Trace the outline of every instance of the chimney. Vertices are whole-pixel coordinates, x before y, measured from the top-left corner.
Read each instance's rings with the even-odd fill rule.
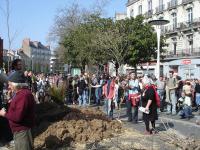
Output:
[[[25,38],[23,41],[23,45],[28,45],[29,47],[30,43],[30,38]]]

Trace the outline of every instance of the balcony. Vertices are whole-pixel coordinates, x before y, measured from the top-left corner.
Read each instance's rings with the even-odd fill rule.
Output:
[[[158,5],[160,6],[156,7],[156,14],[159,14],[163,12],[165,8],[165,7],[164,3],[163,5]]]
[[[179,25],[181,30],[185,30],[193,28],[196,28],[200,27],[200,18],[196,18],[191,21],[189,22],[184,22],[178,23],[181,25]]]
[[[129,6],[133,4],[138,1],[140,0],[128,0],[126,6]]]
[[[145,18],[151,18],[153,14],[153,10],[149,10],[144,14],[145,16]]]
[[[173,25],[167,25],[169,26],[165,26],[164,29],[164,33],[167,34],[171,34],[177,32],[179,28],[179,25],[177,25],[177,27]]]
[[[176,8],[178,3],[177,4],[177,0],[170,0],[172,1],[168,2],[168,8],[169,10],[174,9]]]
[[[189,3],[191,3],[195,0],[182,0],[182,4],[185,5]]]
[[[178,50],[175,55],[174,52],[170,52],[166,53],[165,58],[177,58],[192,57],[200,57],[200,47],[195,48],[189,49],[190,48],[186,49],[183,49],[179,51]]]

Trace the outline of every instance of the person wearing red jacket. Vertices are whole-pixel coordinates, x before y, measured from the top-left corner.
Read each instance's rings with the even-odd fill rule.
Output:
[[[31,128],[34,126],[35,122],[35,101],[33,96],[31,92],[28,88],[28,86],[25,82],[24,72],[20,71],[15,71],[8,79],[9,88],[15,93],[13,97],[11,99],[10,104],[7,113],[5,109],[1,109],[0,112],[0,116],[6,117],[9,121],[10,126],[13,133],[14,137],[15,150],[32,150],[33,148],[33,140],[31,132]]]
[[[107,76],[107,80],[104,86],[103,87],[103,94],[105,103],[105,107],[104,105],[106,113],[109,118],[113,119],[113,107],[112,105],[113,99],[115,95],[115,81],[114,77],[113,79],[109,79]]]

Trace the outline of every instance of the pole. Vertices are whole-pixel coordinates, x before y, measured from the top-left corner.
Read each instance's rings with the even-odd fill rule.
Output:
[[[0,68],[3,68],[3,38],[2,40],[0,36]]]
[[[161,31],[160,26],[157,26],[157,30],[156,28],[157,34],[157,61],[155,73],[157,79],[159,79],[160,75],[160,37]]]

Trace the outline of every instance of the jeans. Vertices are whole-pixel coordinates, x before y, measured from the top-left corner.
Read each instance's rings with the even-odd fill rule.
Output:
[[[200,93],[196,93],[196,103],[198,107],[200,104]]]
[[[95,98],[96,96],[95,102],[96,104],[100,104],[99,89],[100,88],[96,88],[95,91]]]
[[[86,91],[84,90],[82,94],[79,94],[78,102],[79,100],[79,106],[84,105],[82,106],[86,106]]]
[[[160,89],[157,90],[157,91],[160,98],[161,105],[160,106],[160,110],[163,111],[164,109],[164,90]]]
[[[127,100],[126,103],[127,107],[127,111],[128,121],[132,121],[133,120],[136,124],[138,120],[138,107],[132,107],[131,101],[129,100]],[[132,112],[133,109],[133,114]]]
[[[85,94],[86,104],[90,105],[89,104],[89,90],[87,89],[85,90]]]
[[[113,107],[111,106],[112,102],[112,100],[110,99],[104,99],[104,112],[108,115],[106,116],[113,117]]]
[[[188,106],[186,105],[182,108],[184,109],[180,111],[179,115],[183,118],[188,118],[192,116],[192,110],[191,106]]]
[[[176,114],[176,108],[177,98],[175,92],[175,90],[171,90],[169,94],[170,98],[170,102],[172,102],[167,104],[167,109],[168,113],[171,113],[171,111],[173,115]]]

